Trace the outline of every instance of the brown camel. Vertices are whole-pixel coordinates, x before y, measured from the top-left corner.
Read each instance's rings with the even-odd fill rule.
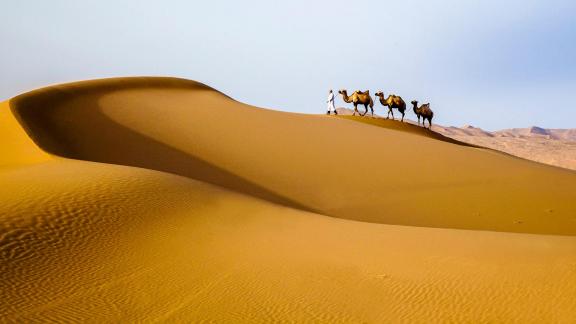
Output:
[[[427,119],[429,122],[429,127],[431,130],[432,123],[432,119],[434,115],[433,111],[430,108],[430,104],[428,103],[421,105],[418,109],[418,101],[411,101],[412,105],[413,103],[413,109],[418,118],[418,126],[420,123],[420,117],[422,117],[422,123],[425,128],[425,120]]]
[[[365,109],[365,113],[360,115],[364,116],[368,111],[368,107],[370,107],[373,117],[373,101],[370,95],[368,90],[364,92],[356,91],[349,97],[346,90],[344,89],[338,91],[343,96],[343,100],[347,103],[353,103],[354,107],[354,111],[353,115],[355,115],[358,111],[357,107],[359,104],[364,105]]]
[[[405,116],[406,105],[403,99],[399,96],[394,95],[392,94],[387,97],[389,98],[384,99],[384,94],[382,91],[378,91],[375,95],[378,97],[381,104],[388,107],[388,114],[386,118],[387,119],[389,118],[390,114],[392,115],[392,119],[394,120],[393,109],[396,108],[402,115],[401,121],[403,122],[404,114]]]

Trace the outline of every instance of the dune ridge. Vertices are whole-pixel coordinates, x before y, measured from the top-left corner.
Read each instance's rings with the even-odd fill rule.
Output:
[[[444,154],[458,152],[523,171],[504,179],[522,186],[546,176],[550,182],[544,189],[559,185],[554,195],[574,187],[574,173],[514,158],[498,153],[398,130],[339,119],[276,112],[244,105],[193,81],[158,78],[131,78],[84,82],[35,91],[0,105],[0,140],[5,152],[0,158],[0,322],[163,322],[167,321],[256,322],[570,322],[576,314],[576,241],[564,210],[572,212],[571,193],[544,201],[555,208],[542,220],[529,224],[528,234],[511,226],[502,226],[510,210],[494,208],[493,221],[478,226],[472,215],[468,230],[450,228],[461,224],[429,214],[428,225],[441,228],[388,225],[392,214],[369,214],[396,202],[384,189],[406,187],[404,192],[418,190],[397,178],[372,170],[359,171],[355,164],[346,172],[331,159],[375,158],[377,162],[397,162],[408,156],[404,146],[430,145]],[[459,182],[442,182],[433,188],[445,192],[447,186],[504,185],[492,178],[484,184],[471,176]],[[430,155],[428,149],[416,152],[435,167],[448,158],[444,155]],[[355,148],[356,139],[343,139],[340,132],[350,132],[375,139]],[[349,191],[361,188],[368,198],[351,201]],[[424,205],[413,207],[397,204],[390,210],[424,211]],[[372,178],[395,182],[393,188],[371,183]],[[420,183],[430,185],[439,178],[425,176]],[[528,191],[520,191],[515,199],[529,199]],[[299,157],[303,166],[289,165]],[[386,141],[387,152],[375,141]],[[396,149],[401,153],[395,158],[388,155]],[[316,151],[326,149],[328,160]],[[414,222],[399,217],[400,224]],[[467,161],[455,153],[460,164]],[[328,190],[325,197],[314,192]],[[349,174],[356,171],[357,183]],[[522,176],[533,175],[522,183]],[[503,231],[484,231],[488,227]],[[353,221],[364,218],[374,222]]]

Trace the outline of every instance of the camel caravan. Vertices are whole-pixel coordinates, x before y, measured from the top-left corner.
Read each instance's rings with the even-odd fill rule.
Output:
[[[357,113],[362,116],[366,115],[369,107],[373,117],[374,115],[374,102],[368,90],[364,92],[360,91],[355,91],[349,97],[347,90],[343,89],[338,91],[338,92],[346,103],[352,103],[354,107],[353,116]],[[397,109],[402,116],[400,121],[403,122],[406,109],[406,104],[403,99],[399,96],[391,94],[386,98],[382,91],[375,92],[375,95],[383,107],[388,107],[388,113],[386,119],[389,119],[390,114],[395,121],[393,109]],[[426,128],[425,121],[427,120],[429,124],[429,128],[431,128],[434,114],[430,107],[430,103],[423,104],[418,108],[418,101],[414,100],[411,102],[413,106],[413,111],[416,115],[418,120],[418,125],[420,125],[420,118],[422,118],[422,125]],[[336,116],[338,114],[334,105],[334,93],[330,90],[327,103],[328,103],[328,115],[333,111]],[[362,115],[358,110],[358,105],[364,105],[365,111]]]

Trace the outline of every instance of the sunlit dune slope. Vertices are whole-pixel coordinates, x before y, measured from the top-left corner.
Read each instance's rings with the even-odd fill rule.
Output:
[[[0,146],[2,151],[0,154],[0,170],[10,167],[19,167],[26,165],[48,161],[52,159],[50,155],[40,149],[30,138],[24,131],[10,110],[8,102],[0,102]]]
[[[392,322],[404,321],[421,322],[517,322],[570,321],[576,312],[576,273],[574,269],[575,237],[408,227],[355,222],[290,209],[182,177],[144,169],[71,160],[56,159],[48,162],[0,172],[0,287],[1,295],[0,318],[2,322],[240,322]]]
[[[377,127],[339,118],[287,113],[257,108],[240,103],[204,85],[192,81],[168,78],[125,78],[74,83],[30,92],[11,100],[11,107],[33,139],[46,151],[66,157],[134,166],[169,172],[204,181],[280,204],[336,217],[380,223],[453,228],[574,235],[576,231],[576,173],[515,158],[489,150],[460,145],[424,134],[385,127]]]

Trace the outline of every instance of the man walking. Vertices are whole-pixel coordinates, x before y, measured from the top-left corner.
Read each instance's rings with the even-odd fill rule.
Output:
[[[331,111],[332,110],[333,110],[335,115],[337,115],[338,114],[335,107],[334,102],[334,95],[332,90],[330,90],[329,93],[327,102],[328,106],[327,114],[330,115]]]

